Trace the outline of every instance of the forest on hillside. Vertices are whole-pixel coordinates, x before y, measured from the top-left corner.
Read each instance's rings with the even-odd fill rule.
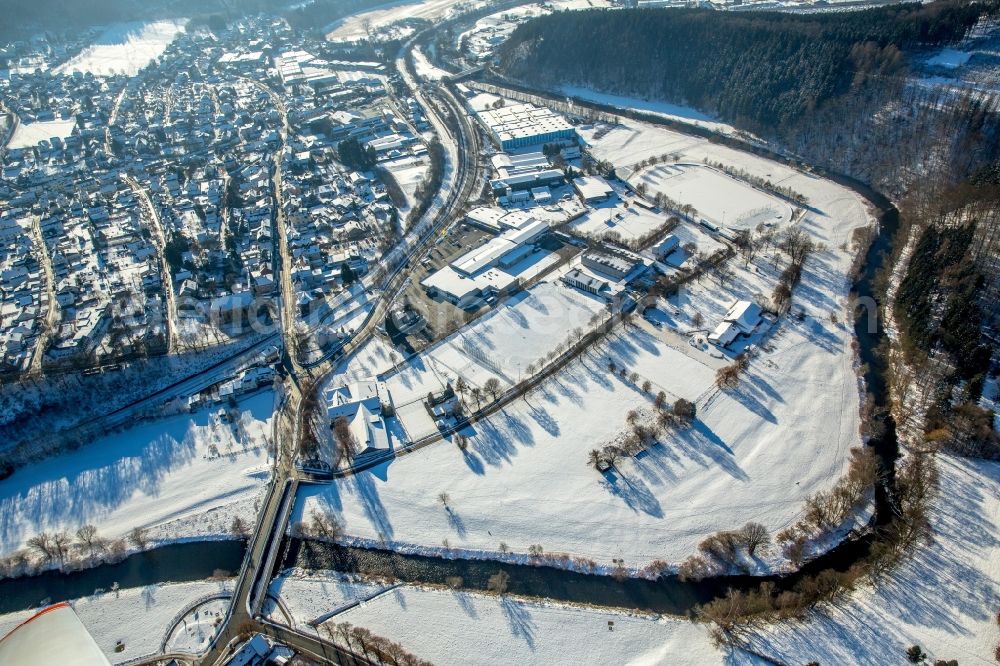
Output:
[[[1000,176],[1000,161],[957,186],[946,187],[929,198],[916,191],[900,203],[906,224],[912,228],[913,245],[893,305],[902,365],[897,363],[892,382],[898,396],[897,414],[907,426],[916,414],[926,443],[939,445],[960,454],[1000,459],[1000,437],[993,427],[993,414],[978,403],[989,378],[1000,316]]]
[[[520,25],[499,51],[500,69],[507,75],[543,84],[574,83],[614,93],[680,102],[715,113],[723,119],[753,131],[767,131],[798,122],[810,112],[874,78],[890,76],[906,69],[905,50],[949,44],[961,39],[980,17],[999,8],[996,0],[977,1],[941,0],[927,5],[907,4],[850,12],[795,14],[772,12],[722,12],[699,9],[638,9],[634,10],[561,12],[540,17]]]

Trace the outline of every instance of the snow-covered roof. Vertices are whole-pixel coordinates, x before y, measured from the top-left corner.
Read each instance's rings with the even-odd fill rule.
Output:
[[[750,333],[759,324],[762,311],[761,307],[752,301],[740,300],[732,304],[723,321],[735,323],[744,333]]]

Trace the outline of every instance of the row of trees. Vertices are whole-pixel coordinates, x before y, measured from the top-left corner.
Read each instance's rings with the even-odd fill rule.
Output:
[[[330,640],[343,645],[357,654],[361,654],[370,661],[393,666],[431,666],[431,663],[416,656],[409,652],[398,643],[373,633],[369,630],[362,627],[353,626],[348,622],[331,625],[326,624],[322,625],[323,631]]]
[[[147,529],[139,527],[135,528],[124,538],[107,538],[100,535],[95,525],[85,523],[74,533],[64,531],[52,532],[44,531],[26,540],[26,550],[20,550],[5,558],[0,559],[0,578],[17,576],[28,573],[37,567],[41,568],[51,566],[63,568],[100,562],[116,562],[122,560],[127,554],[130,545],[140,550],[146,549],[150,542]]]

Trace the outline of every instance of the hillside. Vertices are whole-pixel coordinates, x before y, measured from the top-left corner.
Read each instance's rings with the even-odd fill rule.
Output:
[[[906,52],[915,48],[945,45],[960,40],[984,13],[997,10],[996,1],[968,3],[944,0],[927,5],[898,5],[854,12],[810,14],[806,15],[771,12],[742,13],[692,9],[563,12],[540,17],[519,26],[499,52],[502,73],[541,84],[572,83],[621,94],[684,102],[751,130],[764,131],[800,121],[809,112],[875,78],[890,76],[906,69]]]

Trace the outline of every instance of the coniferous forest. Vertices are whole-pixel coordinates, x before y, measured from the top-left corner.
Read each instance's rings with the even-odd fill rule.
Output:
[[[897,5],[853,12],[810,14],[766,12],[723,12],[699,9],[639,9],[628,11],[588,11],[555,13],[532,20],[518,27],[499,53],[503,70],[512,76],[542,83],[572,82],[622,94],[677,101],[718,114],[723,119],[753,131],[764,131],[795,123],[820,106],[861,86],[867,79],[899,73],[906,68],[905,51],[919,47],[941,46],[960,40],[982,15],[997,8],[996,1],[967,3],[949,0],[928,5]]]

